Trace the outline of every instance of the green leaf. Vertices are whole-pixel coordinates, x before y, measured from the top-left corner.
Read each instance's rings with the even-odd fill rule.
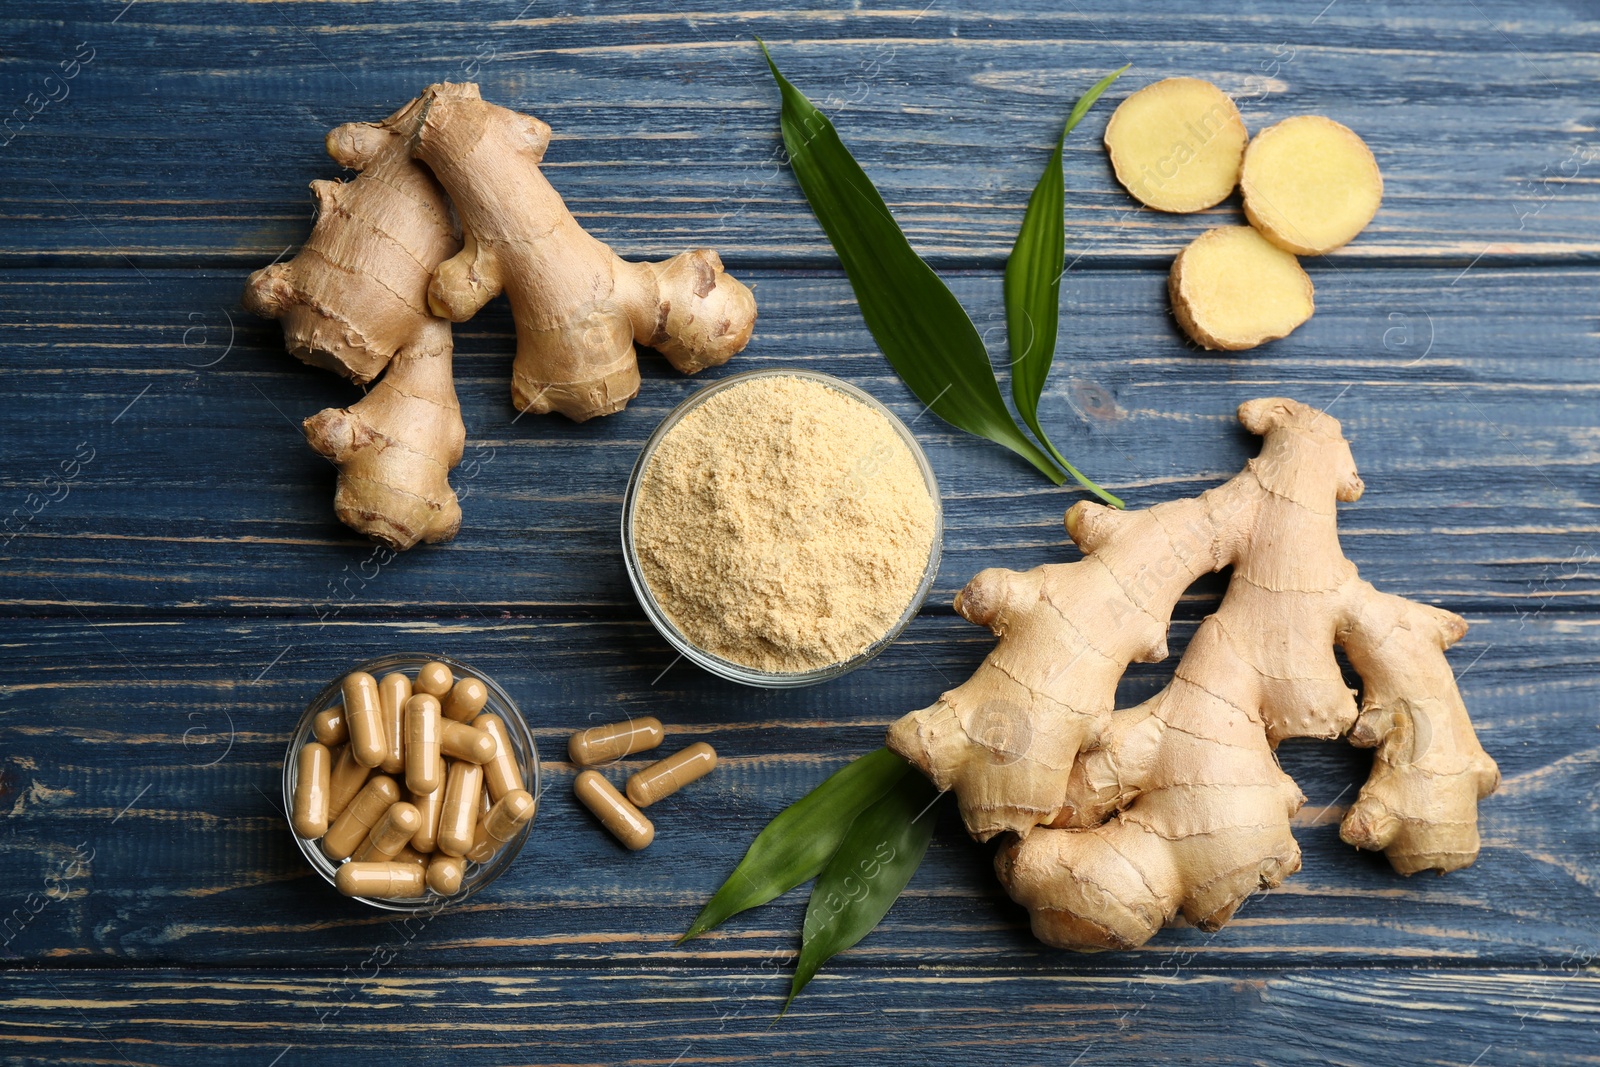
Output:
[[[819,874],[826,867],[858,814],[885,794],[911,770],[908,764],[886,748],[881,748],[846,765],[773,819],[752,843],[744,858],[679,940],[680,944],[713,928],[731,916],[771,900]]]
[[[1101,80],[1080,98],[1068,117],[1063,132],[1030,199],[1019,234],[1007,264],[1004,287],[1011,360],[1012,397],[1024,421],[1057,462],[1087,490],[1121,509],[1123,502],[1088,479],[1061,455],[1042,429],[1038,417],[1038,403],[1052,363],[1057,338],[1059,314],[1059,293],[1065,251],[1063,153],[1065,139],[1103,92],[1128,68],[1124,66]]]
[[[908,774],[876,802],[859,814],[813,888],[804,923],[802,945],[784,1012],[827,960],[860,941],[883,919],[925,857],[936,819],[930,808],[939,795],[921,774]]]
[[[914,251],[879,194],[840,139],[829,119],[780,74],[765,45],[760,44],[782,97],[780,124],[792,171],[841,261],[873,338],[900,377],[934,414],[960,429],[996,442],[1022,456],[1058,485],[1066,480],[1054,463],[1022,432],[1004,403],[987,350],[968,314],[936,273]]]

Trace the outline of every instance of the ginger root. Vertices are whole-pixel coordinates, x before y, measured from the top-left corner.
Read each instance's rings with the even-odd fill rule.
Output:
[[[551,131],[543,121],[482,101],[476,84],[435,84],[376,128],[402,131],[454,200],[465,233],[462,251],[438,267],[427,295],[434,313],[462,322],[503,290],[508,294],[517,331],[517,355],[513,368],[512,399],[519,411],[560,412],[577,421],[618,411],[636,394],[640,383],[634,343],[655,347],[683,374],[722,364],[746,345],[753,331],[756,309],[751,290],[724,272],[718,255],[710,249],[695,249],[662,263],[629,263],[579,226],[539,168]]]
[[[1263,398],[1240,406],[1240,421],[1265,442],[1240,475],[1200,496],[1125,513],[1080,501],[1067,514],[1067,528],[1085,558],[1028,572],[982,571],[957,598],[960,613],[995,630],[999,642],[971,679],[890,727],[888,745],[957,797],[970,834],[981,840],[1007,833],[995,865],[1003,886],[1031,912],[1035,934],[1050,944],[1087,950],[1136,947],[1180,914],[1205,929],[1221,927],[1255,888],[1277,885],[1301,865],[1289,821],[1305,799],[1277,764],[1273,749],[1285,737],[1341,737],[1376,748],[1373,771],[1340,831],[1355,846],[1384,850],[1400,873],[1453,870],[1471,863],[1478,852],[1477,803],[1498,785],[1498,769],[1476,739],[1443,651],[1466,631],[1459,616],[1382,593],[1361,580],[1337,544],[1336,502],[1359,499],[1363,486],[1337,420],[1291,400]],[[1115,688],[1128,661],[1162,659],[1172,606],[1194,576],[1231,565],[1235,569],[1222,605],[1201,624],[1165,690],[1133,709],[1112,711]],[[1342,646],[1367,687],[1359,712],[1333,653]]]
[[[1318,255],[1337,249],[1356,237],[1374,217],[1382,201],[1383,181],[1376,160],[1364,141],[1346,126],[1322,116],[1296,116],[1258,132],[1245,151],[1239,180],[1246,217],[1272,244],[1298,255]]]
[[[243,299],[249,311],[282,320],[287,348],[299,359],[365,384],[385,375],[364,399],[347,409],[329,409],[305,421],[308,442],[340,469],[335,511],[350,527],[399,549],[455,536],[461,509],[447,477],[460,460],[466,438],[451,374],[451,321],[464,321],[504,289],[509,297],[519,339],[512,384],[513,403],[524,412],[559,411],[578,421],[621,410],[640,387],[635,343],[654,346],[685,374],[722,363],[746,346],[757,312],[751,291],[726,273],[716,252],[698,248],[661,263],[628,263],[581,228],[538,168],[551,132],[542,121],[481,101],[476,84],[437,84],[380,123],[350,123],[331,132],[326,145],[333,159],[362,173],[352,182],[312,182],[319,212],[311,237],[292,260],[254,272]]]
[[[1230,226],[1214,228],[1196,238],[1176,257],[1169,274],[1168,289],[1175,318],[1189,337],[1206,349],[1243,350],[1287,335],[1309,318],[1314,310],[1314,290],[1311,280],[1294,256],[1269,242],[1250,226]]]
[[[319,209],[313,231],[296,257],[252,273],[242,302],[250,312],[282,320],[287,349],[299,359],[365,385],[389,368],[379,385],[349,409],[328,409],[304,421],[308,443],[340,469],[334,511],[351,528],[398,549],[454,537],[462,514],[447,474],[460,462],[466,436],[452,379],[453,344],[450,323],[429,312],[426,294],[434,269],[460,248],[447,199],[426,169],[412,161],[402,136],[374,133],[354,138],[344,126],[326,138],[330,157],[361,174],[349,183],[319,180],[310,184]]]
[[[1171,78],[1153,83],[1130,95],[1116,108],[1103,137],[1118,181],[1139,201],[1160,211],[1179,213],[1199,211],[1221,202],[1231,194],[1239,179],[1241,160],[1249,136],[1234,102],[1214,84],[1195,78]]]

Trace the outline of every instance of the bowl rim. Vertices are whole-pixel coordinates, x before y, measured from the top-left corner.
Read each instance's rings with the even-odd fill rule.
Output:
[[[626,571],[637,600],[656,630],[684,658],[716,676],[751,687],[777,689],[806,687],[838,678],[866,664],[892,645],[920,612],[939,573],[944,531],[942,501],[937,479],[924,451],[907,425],[881,401],[859,387],[824,372],[795,367],[762,367],[734,373],[694,391],[665,415],[643,445],[630,473],[621,511],[620,532]],[[850,659],[800,672],[772,672],[755,669],[710,653],[694,644],[673,622],[648,586],[633,541],[633,525],[643,474],[660,443],[685,416],[717,394],[749,380],[763,377],[793,377],[818,382],[868,406],[885,418],[909,450],[922,475],[933,506],[933,528],[929,556],[920,583],[898,620],[878,640]]]
[[[517,703],[492,677],[448,655],[414,652],[396,652],[363,661],[333,679],[308,702],[288,742],[283,763],[282,781],[284,814],[292,813],[294,786],[298,776],[298,750],[311,739],[313,717],[333,704],[335,698],[342,699],[342,682],[351,672],[388,673],[433,662],[445,663],[458,678],[465,674],[482,681],[490,695],[484,710],[497,703],[509,714],[501,714],[514,748],[518,748],[519,766],[524,778],[524,787],[535,797],[535,813],[512,841],[508,842],[488,864],[478,865],[464,859],[467,870],[462,889],[449,897],[427,892],[423,897],[396,899],[357,897],[344,898],[386,911],[408,913],[436,913],[451,905],[462,903],[496,880],[518,857],[537,819],[542,786],[539,756],[530,726]],[[327,858],[315,840],[300,837],[287,817],[285,824],[308,864],[332,886],[339,864]],[[466,878],[479,871],[477,880],[468,885]],[[406,673],[415,678],[415,669]]]

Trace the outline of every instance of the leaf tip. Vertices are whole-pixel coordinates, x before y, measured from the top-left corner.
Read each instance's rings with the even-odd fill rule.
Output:
[[[760,48],[765,59],[774,78],[781,82],[782,76],[778,70],[767,46],[762,38],[753,35],[756,42]]]

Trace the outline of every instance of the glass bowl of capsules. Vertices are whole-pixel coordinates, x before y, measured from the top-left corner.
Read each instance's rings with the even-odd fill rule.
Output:
[[[465,900],[495,880],[513,863],[531,830],[540,791],[538,754],[528,724],[510,696],[488,676],[445,656],[396,653],[368,661],[329,683],[307,706],[289,742],[283,769],[284,803],[297,844],[310,865],[344,895],[386,911],[422,912]]]

